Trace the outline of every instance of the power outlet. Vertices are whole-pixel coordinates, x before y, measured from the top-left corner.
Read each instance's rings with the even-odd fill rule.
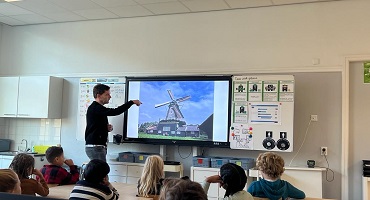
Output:
[[[311,121],[318,121],[318,115],[311,115],[310,117]]]
[[[324,154],[325,156],[328,155],[328,148],[326,147],[321,147],[321,153],[322,157]]]

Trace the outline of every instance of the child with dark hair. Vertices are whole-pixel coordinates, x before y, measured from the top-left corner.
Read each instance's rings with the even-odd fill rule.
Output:
[[[207,200],[207,196],[202,187],[199,183],[191,181],[188,179],[171,178],[169,179],[164,179],[163,184],[163,185],[159,198],[159,200]]]
[[[271,152],[265,152],[267,153],[262,153],[258,156],[256,164],[257,169],[259,170],[263,178],[258,181],[254,181],[249,187],[248,190],[253,196],[263,198],[267,198],[273,200],[283,199],[283,200],[291,198],[301,199],[305,199],[305,193],[302,191],[296,188],[288,182],[280,179],[280,178],[284,171],[284,161],[282,157],[275,153]]]
[[[17,174],[21,183],[21,186],[22,194],[33,195],[37,194],[41,196],[47,196],[49,193],[49,189],[42,174],[38,169],[34,169],[35,160],[34,159],[31,155],[25,154],[17,154],[13,159],[9,167]],[[28,177],[33,174],[37,176],[38,176],[39,181],[36,180]]]
[[[74,165],[73,160],[64,158],[63,148],[61,147],[52,146],[47,149],[46,154],[46,158],[50,164],[51,165],[44,165],[42,169],[41,168],[41,172],[45,178],[46,182],[49,184],[58,184],[62,185],[71,184],[75,184],[79,179],[79,172],[76,165]],[[69,166],[70,170],[70,172],[63,168],[61,167],[64,163]]]
[[[108,173],[110,172],[110,168],[108,164],[102,160],[96,159],[92,159],[86,166],[84,173],[84,180],[78,181],[72,191],[70,195],[70,200],[85,199],[95,199],[114,200],[118,199],[119,195],[116,189],[109,183],[108,178]]]
[[[207,194],[211,182],[212,183],[218,183],[226,190],[225,195],[223,199],[228,200],[253,200],[253,196],[249,193],[244,190],[244,188],[247,182],[247,177],[243,168],[233,163],[228,163],[221,166],[220,171],[220,175],[216,175],[208,177],[206,179],[203,183],[203,188]]]

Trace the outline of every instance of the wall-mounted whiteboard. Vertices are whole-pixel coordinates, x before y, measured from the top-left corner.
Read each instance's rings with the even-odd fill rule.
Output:
[[[85,139],[86,117],[86,113],[88,108],[91,103],[95,100],[93,96],[93,87],[97,84],[104,84],[110,86],[111,98],[108,104],[104,105],[107,107],[113,108],[117,107],[121,105],[125,102],[125,78],[121,77],[112,78],[112,77],[107,78],[101,77],[96,78],[81,78],[79,84],[78,114],[77,119],[77,128],[78,130],[76,135],[76,139],[84,141]],[[109,123],[113,125],[113,131],[109,133],[109,141],[112,141],[112,135],[117,134],[123,134],[123,122],[124,116],[122,113],[121,115],[109,117],[108,118]]]
[[[291,152],[293,149],[293,129],[294,107],[294,76],[290,75],[273,75],[269,76],[233,76],[232,107],[232,111],[230,132],[229,139],[231,148],[236,149],[256,150],[279,151]]]

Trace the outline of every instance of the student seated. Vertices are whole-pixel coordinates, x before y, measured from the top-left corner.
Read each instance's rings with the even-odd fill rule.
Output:
[[[31,155],[25,154],[17,154],[13,159],[10,165],[10,167],[18,176],[20,180],[22,194],[33,195],[37,194],[41,196],[47,196],[49,193],[49,189],[42,174],[38,169],[34,169],[35,160],[34,159]],[[38,180],[33,179],[28,177],[33,174],[37,176],[38,176]]]
[[[10,193],[17,194],[21,194],[20,180],[19,180],[18,176],[13,170],[9,169],[0,169],[0,192]]]
[[[138,196],[143,197],[148,197],[151,195],[159,195],[161,190],[164,173],[164,164],[163,160],[160,156],[156,155],[151,155],[153,156],[150,156],[146,159],[141,177],[138,182]]]
[[[223,199],[228,200],[253,200],[253,199],[252,195],[244,190],[244,188],[247,182],[247,177],[243,168],[233,163],[228,163],[221,166],[220,171],[220,175],[214,175],[206,178],[204,182],[203,183],[203,187],[206,193],[208,193],[208,190],[210,186],[210,183],[218,183],[226,190],[225,195]]]
[[[202,187],[199,183],[191,181],[188,179],[173,178],[169,179],[165,179],[163,182],[163,187],[160,193],[159,199],[162,200],[207,200],[207,195],[202,188]]]
[[[58,184],[62,185],[71,184],[75,184],[79,179],[79,172],[76,165],[74,165],[73,160],[64,158],[63,148],[61,147],[60,147],[53,146],[48,148],[45,154],[46,158],[50,164],[51,165],[44,165],[41,171],[45,179],[48,184]],[[64,163],[69,166],[70,170],[70,172],[63,168],[61,167]]]
[[[263,178],[258,181],[252,182],[248,189],[249,193],[256,197],[267,198],[273,200],[283,199],[283,200],[291,198],[301,199],[305,199],[305,193],[302,191],[296,188],[288,182],[280,179],[281,176],[284,171],[284,161],[282,157],[275,153],[271,152],[267,152],[265,153],[261,153],[258,157],[256,163],[256,167],[260,172]]]
[[[118,199],[119,195],[116,189],[112,186],[108,180],[108,173],[110,172],[110,168],[108,164],[104,161],[96,159],[92,159],[86,166],[84,173],[84,180],[78,181],[74,187],[70,195],[70,200],[93,199],[114,200]]]

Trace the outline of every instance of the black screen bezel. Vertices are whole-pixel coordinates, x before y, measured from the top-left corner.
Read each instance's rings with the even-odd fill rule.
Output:
[[[229,130],[227,130],[227,142],[210,141],[176,140],[159,139],[137,138],[131,138],[127,137],[127,128],[128,112],[124,112],[124,117],[123,138],[122,143],[140,143],[162,145],[173,145],[188,146],[211,147],[222,147],[226,148],[230,147],[229,138]],[[228,97],[229,95],[228,112],[228,127],[230,127],[231,119],[231,111],[232,77],[230,76],[163,76],[161,77],[126,77],[126,83],[125,98],[126,102],[128,101],[129,85],[131,81],[184,81],[188,80],[190,81],[197,80],[203,81],[211,80],[209,81],[225,80],[229,81],[229,92]]]

